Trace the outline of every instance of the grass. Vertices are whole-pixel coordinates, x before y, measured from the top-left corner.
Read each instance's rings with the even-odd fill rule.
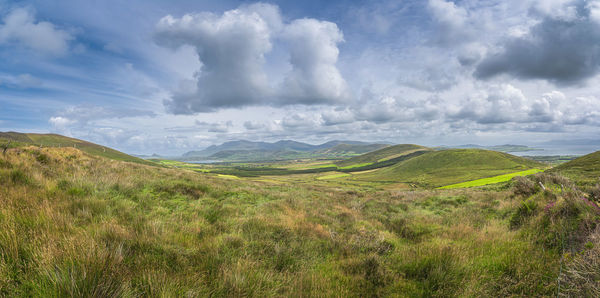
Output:
[[[221,178],[234,179],[241,179],[238,177],[233,175],[217,174],[217,176]]]
[[[333,174],[329,175],[321,176],[316,179],[320,180],[323,180],[339,178],[343,177],[350,176],[350,174],[344,173],[340,173],[336,174]]]
[[[16,141],[23,145],[28,146],[33,145],[43,147],[71,147],[79,149],[89,154],[100,156],[115,160],[132,162],[150,165],[154,165],[154,163],[140,158],[134,157],[119,151],[103,146],[89,142],[77,139],[55,134],[18,133],[16,132],[0,132],[0,143],[10,141]]]
[[[418,150],[431,150],[431,149],[417,145],[407,144],[388,146],[381,149],[364,154],[341,161],[335,164],[340,167],[345,167],[360,164],[370,164],[382,161],[396,157],[414,152]]]
[[[368,166],[374,164],[370,162],[366,162],[368,163],[363,163],[350,165],[341,167],[338,167],[338,169],[352,169],[362,167]]]
[[[480,186],[499,183],[508,181],[517,176],[525,176],[530,175],[544,171],[540,169],[531,169],[527,170],[518,172],[480,179],[464,182],[449,185],[441,187],[438,187],[438,189],[445,189],[464,188]]]
[[[551,169],[551,172],[559,173],[582,183],[587,184],[595,184],[600,183],[600,179],[597,178],[600,177],[600,151],[592,153],[561,164],[555,168]]]
[[[536,168],[543,168],[547,166],[535,161],[500,152],[476,149],[452,149],[428,152],[374,172],[356,176],[356,179],[367,181],[386,181],[392,183],[408,183],[424,187],[438,187],[473,180]]]
[[[278,297],[336,296],[351,297],[404,296],[408,297],[489,296],[556,296],[558,276],[563,280],[562,287],[572,293],[591,293],[579,283],[578,270],[586,270],[586,260],[594,260],[593,251],[584,243],[596,241],[588,232],[599,219],[594,207],[582,199],[578,191],[559,179],[543,178],[547,191],[536,189],[537,181],[522,184],[532,189],[527,196],[518,195],[510,188],[494,190],[470,189],[389,191],[327,186],[314,179],[316,173],[285,177],[289,183],[252,182],[246,179],[223,179],[213,174],[199,173],[189,169],[158,167],[111,160],[86,153],[74,148],[28,148],[11,148],[0,159],[0,296],[45,296],[145,297],[149,296]],[[563,265],[575,274],[559,276],[562,255],[572,251],[573,258],[565,257]],[[567,238],[568,247],[560,248],[561,235]],[[533,175],[523,179],[543,179]]]

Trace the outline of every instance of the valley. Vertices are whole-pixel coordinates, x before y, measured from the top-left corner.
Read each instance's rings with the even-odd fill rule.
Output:
[[[15,134],[1,134],[0,139],[7,150],[0,157],[0,283],[0,295],[37,296],[333,296],[355,297],[374,296],[553,296],[558,293],[577,296],[592,293],[593,287],[585,284],[595,280],[586,267],[600,259],[598,238],[600,160],[597,152],[555,166],[499,152],[479,149],[436,149],[413,145],[390,145],[350,157],[324,159],[313,157],[304,159],[200,164],[160,159],[141,161],[97,148],[92,144],[58,136],[41,146]],[[87,145],[67,146],[67,141]]]

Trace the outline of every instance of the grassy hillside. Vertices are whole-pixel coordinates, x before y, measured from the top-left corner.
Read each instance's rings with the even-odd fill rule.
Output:
[[[478,190],[367,192],[297,185],[250,182],[240,179],[221,179],[211,174],[113,161],[72,148],[30,148],[9,149],[0,159],[0,296],[67,297],[228,296],[281,297],[336,296],[344,297],[395,296],[421,297],[426,296],[556,296],[562,253],[586,240],[586,233],[573,234],[581,223],[589,225],[593,210],[581,200],[574,200],[564,192],[541,192],[534,188],[522,188],[530,197],[510,199],[513,190],[486,192]],[[563,251],[559,235],[584,237],[569,239]],[[565,262],[575,259],[585,261],[583,253],[565,258]],[[580,283],[567,281],[567,274],[561,290]],[[561,219],[572,214],[577,221],[572,222]],[[566,263],[564,273],[578,265]],[[545,183],[550,191],[556,187]]]
[[[593,153],[580,157],[559,165],[551,170],[551,172],[556,172],[571,178],[582,183],[591,184],[600,183],[600,151],[598,151]]]
[[[390,146],[386,144],[339,144],[333,147],[316,151],[316,153],[326,155],[332,155],[336,156],[351,155],[363,154],[384,148]]]
[[[108,158],[115,160],[126,161],[150,165],[155,163],[139,158],[135,157],[113,149],[89,142],[56,134],[16,133],[18,132],[0,132],[0,142],[5,144],[9,141],[17,143],[20,145],[32,145],[46,147],[71,147],[79,149],[87,153]]]
[[[361,164],[361,165],[379,162],[398,157],[417,151],[422,150],[431,150],[431,149],[421,146],[409,144],[401,144],[399,145],[394,145],[390,146],[358,156],[347,159],[336,163],[337,166],[342,167],[357,165]]]
[[[360,179],[375,181],[406,182],[426,187],[437,187],[515,172],[536,168],[544,168],[548,166],[535,161],[500,152],[477,149],[449,149],[451,150],[432,151],[380,170],[360,176]]]

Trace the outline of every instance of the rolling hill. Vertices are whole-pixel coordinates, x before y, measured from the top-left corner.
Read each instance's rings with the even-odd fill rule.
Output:
[[[349,167],[347,166],[370,164],[387,160],[395,158],[418,151],[431,150],[429,148],[417,145],[409,144],[402,144],[398,145],[387,146],[381,149],[364,154],[341,161],[336,163],[337,166],[342,167]]]
[[[363,154],[384,148],[390,146],[386,144],[352,144],[342,143],[344,144],[339,144],[329,148],[316,151],[315,153],[327,155],[336,155],[340,156],[345,155],[350,155]]]
[[[274,183],[167,167],[160,167],[117,161],[83,152],[80,148],[88,148],[79,143],[76,147],[31,146],[24,150],[8,150],[0,158],[0,297],[178,297],[182,296],[251,297],[369,297],[373,296],[446,297],[533,296],[550,296],[557,292],[556,277],[562,269],[563,250],[555,249],[560,242],[558,228],[581,218],[595,220],[597,212],[581,202],[575,215],[566,208],[573,205],[559,201],[550,213],[557,222],[546,220],[549,212],[522,215],[523,205],[541,211],[549,202],[542,193],[529,203],[509,198],[510,190],[488,192],[473,190],[467,192],[416,190],[388,192],[324,186],[329,180],[349,174],[335,173],[312,180],[312,176],[296,177],[288,183]],[[442,152],[425,151],[421,156],[410,158],[406,163],[429,154],[431,161]],[[298,178],[322,183],[317,187],[298,183]],[[33,141],[28,135],[14,135],[23,144]],[[68,143],[69,139],[52,136],[44,140]],[[586,234],[576,234],[577,238],[586,239]],[[574,258],[585,255],[576,251]],[[600,246],[594,239],[593,248]]]
[[[448,149],[450,150],[432,151],[376,171],[357,176],[357,179],[373,181],[401,182],[414,184],[426,187],[437,187],[467,181],[538,168],[546,168],[547,165],[531,160],[500,152],[477,149]]]
[[[588,183],[592,184],[596,183],[600,183],[600,151],[596,151],[596,152],[589,154],[583,156],[562,164],[550,170],[550,172],[556,172],[566,176],[574,180],[578,181],[582,183]]]
[[[9,142],[14,146],[32,145],[44,147],[73,147],[92,155],[100,156],[115,160],[125,161],[151,165],[155,165],[154,163],[140,158],[138,158],[110,148],[83,140],[68,137],[56,134],[21,133],[15,132],[0,132],[0,142],[7,144]]]
[[[203,150],[197,151],[190,151],[182,155],[183,158],[198,157],[208,157],[223,151],[287,151],[310,152],[329,149],[343,144],[348,145],[373,145],[368,143],[356,141],[342,141],[336,140],[317,145],[310,144],[289,140],[281,140],[273,143],[265,142],[256,142],[244,140],[226,142],[220,145],[212,145]]]

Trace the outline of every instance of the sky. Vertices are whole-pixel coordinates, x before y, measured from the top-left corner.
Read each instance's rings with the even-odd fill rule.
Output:
[[[313,1],[190,1],[115,0],[0,1],[0,131],[51,132],[88,140],[130,153],[175,155],[231,140],[273,141],[289,139],[316,144],[336,139],[431,145],[456,145],[470,143],[489,145],[511,143],[530,145],[582,143],[600,145],[600,0],[525,0]]]

